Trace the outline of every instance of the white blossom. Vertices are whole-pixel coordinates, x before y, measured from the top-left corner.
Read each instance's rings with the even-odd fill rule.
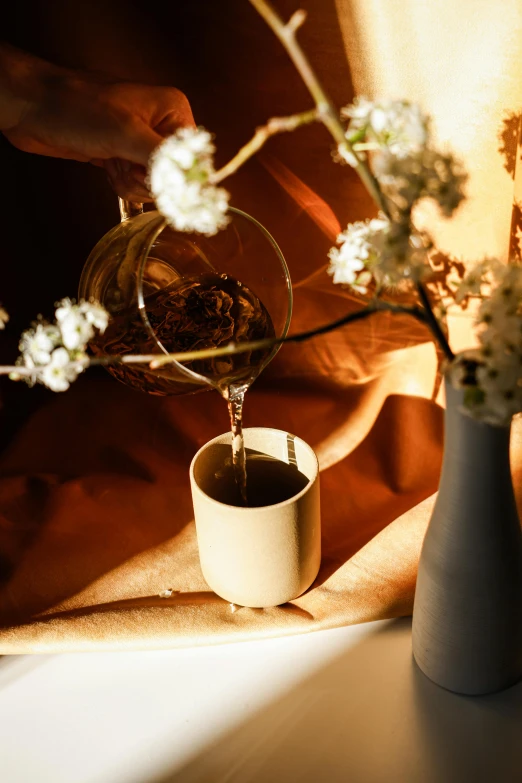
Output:
[[[341,113],[350,120],[346,136],[354,144],[361,143],[364,148],[377,150],[372,157],[372,168],[379,182],[386,189],[386,194],[400,211],[410,213],[416,201],[422,198],[431,198],[437,202],[445,216],[451,216],[464,197],[463,186],[467,177],[460,163],[450,154],[440,153],[430,147],[430,136],[429,119],[418,106],[407,101],[382,100],[373,102],[365,98],[357,98],[353,105],[344,108]]]
[[[503,265],[494,259],[486,259],[470,271],[471,281],[467,283],[468,290],[477,291],[483,296],[482,286],[484,282],[491,287],[489,294],[481,303],[477,317],[479,348],[459,354],[450,367],[451,384],[464,390],[464,410],[473,417],[484,422],[499,426],[506,426],[515,414],[522,411],[522,268],[514,265]]]
[[[81,311],[80,307],[68,299],[64,299],[58,305],[55,314],[56,320],[60,331],[63,344],[70,351],[82,350],[94,335],[94,328],[86,316],[86,314]]]
[[[364,133],[364,140],[388,151],[399,159],[419,150],[427,144],[429,136],[429,119],[427,115],[423,114],[419,106],[403,100],[382,100],[373,102],[363,97],[357,97],[353,104],[342,109],[341,115],[350,120],[346,135],[349,140],[357,133]]]
[[[359,274],[365,267],[364,261],[361,260],[354,255],[353,248],[349,242],[345,242],[340,248],[331,248],[328,255],[331,263],[327,272],[332,275],[334,284],[342,284],[349,285],[353,288],[361,293],[366,293],[367,289],[362,280],[358,282]]]
[[[77,304],[69,299],[65,299],[58,303],[55,315],[58,326],[60,330],[63,344],[70,351],[83,350],[94,335],[96,329],[102,334],[108,325],[109,314],[99,303],[82,301]]]
[[[459,162],[450,154],[443,154],[427,148],[423,148],[417,152],[403,157],[398,157],[388,152],[378,154],[374,161],[374,174],[385,190],[386,194],[400,211],[409,214],[417,201],[426,198],[433,199],[446,217],[450,217],[464,198],[463,186],[467,180],[467,176]]]
[[[496,426],[507,426],[514,415],[522,410],[522,389],[520,383],[521,370],[520,357],[496,350],[486,355],[479,349],[461,352],[450,365],[449,374],[452,385],[464,391],[462,411],[480,421]]]
[[[340,247],[332,248],[329,253],[330,263],[328,273],[332,275],[334,284],[347,284],[362,293],[366,293],[367,287],[364,276],[362,281],[360,273],[376,258],[378,241],[380,236],[388,227],[388,221],[384,218],[378,218],[364,222],[360,221],[348,225],[347,229],[336,238]]]
[[[519,384],[521,373],[520,357],[497,353],[476,368],[477,387],[484,392],[484,402],[480,411],[480,419],[495,424],[508,424],[512,417],[521,410],[522,400],[521,388]]]
[[[471,296],[481,296],[484,287],[493,283],[495,277],[504,267],[498,259],[488,257],[477,263],[471,267],[457,284],[455,290],[455,300],[457,304],[460,304],[466,299]]]
[[[217,187],[212,183],[212,178],[215,173],[213,161],[214,146],[209,133],[204,129],[181,128],[161,143],[151,157],[148,183],[158,209],[164,216],[172,227],[179,231],[200,233],[210,236],[226,226],[229,195],[225,189]]]
[[[104,333],[108,325],[109,315],[103,306],[94,301],[87,302],[85,301],[81,301],[78,306],[79,311],[86,319],[89,324],[90,324],[102,334]]]
[[[94,301],[88,302],[82,301],[77,304],[69,299],[64,299],[57,304],[55,314],[56,324],[48,324],[42,321],[38,322],[35,327],[23,333],[19,346],[21,353],[16,362],[18,366],[34,371],[29,373],[14,372],[9,376],[14,380],[23,380],[32,385],[39,382],[54,391],[65,391],[89,363],[85,349],[97,330],[103,332],[107,327],[109,315],[101,305]]]
[[[4,329],[9,320],[9,315],[7,311],[1,305],[0,308],[0,330]]]
[[[333,277],[333,282],[349,285],[361,293],[366,293],[368,284],[373,276],[378,286],[395,286],[408,279],[415,281],[421,279],[429,268],[426,259],[426,243],[420,235],[410,236],[408,225],[389,221],[383,215],[370,221],[352,223],[336,238],[340,246],[329,251],[330,265],[328,271]]]
[[[54,350],[50,358],[49,362],[43,369],[40,377],[43,384],[53,391],[58,392],[66,391],[69,387],[70,383],[74,381],[83,369],[81,362],[71,362],[70,354],[66,348],[60,347]]]
[[[454,388],[463,390],[468,387],[476,384],[476,370],[478,365],[484,362],[484,358],[480,349],[473,349],[458,353],[447,369],[447,374]]]
[[[522,302],[522,268],[514,265],[507,265],[496,269],[496,286],[488,298],[484,299],[479,309],[477,318],[480,341],[485,348],[505,351],[522,350],[522,315],[520,311]]]
[[[42,365],[48,362],[54,349],[61,342],[60,330],[55,326],[47,324],[38,323],[33,329],[26,330],[22,335],[19,345],[19,349],[25,361],[26,366],[35,366]]]
[[[518,343],[520,339],[521,318],[514,308],[504,307],[498,301],[486,299],[479,308],[478,321],[478,332],[480,341],[485,348],[494,348],[498,350],[510,349]]]

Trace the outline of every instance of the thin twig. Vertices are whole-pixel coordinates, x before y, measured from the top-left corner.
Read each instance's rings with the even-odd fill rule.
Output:
[[[408,307],[399,305],[381,300],[376,299],[364,308],[316,328],[281,338],[267,338],[255,341],[240,343],[229,343],[226,347],[196,351],[183,354],[173,354],[155,357],[150,369],[155,369],[175,361],[191,361],[195,359],[201,359],[267,349],[288,343],[297,343],[305,341],[319,335],[325,334],[343,326],[366,318],[378,312],[390,311],[390,312],[406,314],[415,318],[428,326],[424,311],[418,307]]]
[[[360,311],[342,317],[321,327],[312,330],[287,337],[281,342],[301,342],[316,336],[327,333],[349,323],[351,323],[378,312],[391,311],[389,312],[406,314],[427,325],[425,314],[421,308],[415,307],[407,307],[377,300],[374,304],[367,307]]]
[[[407,314],[428,325],[425,312],[420,307],[408,307],[375,299],[364,308],[316,328],[281,338],[267,338],[259,340],[239,343],[230,343],[223,347],[167,354],[124,355],[88,357],[72,362],[62,369],[75,368],[80,372],[91,366],[113,366],[131,364],[147,364],[152,371],[175,362],[182,363],[261,350],[267,350],[282,344],[303,342],[316,336],[325,334],[343,326],[366,318],[378,312],[389,312]],[[30,367],[17,366],[0,366],[0,375],[9,375],[35,378],[43,373],[45,366]]]
[[[306,15],[305,11],[297,11],[286,25],[267,0],[249,0],[282,43],[314,100],[323,122],[338,145],[339,154],[354,167],[363,183],[378,206],[389,219],[391,217],[386,198],[382,192],[378,182],[364,161],[358,156],[357,151],[363,147],[355,139],[353,145],[346,137],[344,129],[338,115],[296,38],[295,32],[305,21]],[[448,342],[434,314],[426,291],[419,281],[417,288],[422,303],[426,311],[426,322],[450,362],[454,357]]]
[[[212,183],[218,183],[227,177],[231,175],[261,148],[271,136],[284,132],[290,132],[296,130],[299,126],[307,124],[320,120],[319,110],[317,108],[284,117],[276,117],[272,118],[263,126],[257,128],[255,134],[248,143],[244,145],[232,159],[212,176]]]
[[[25,367],[13,366],[0,366],[0,375],[16,374],[20,376],[27,376],[34,375],[34,369],[30,369]]]
[[[426,322],[439,344],[447,360],[451,362],[455,357],[455,356],[443,331],[434,313],[426,290],[422,283],[418,282],[416,286],[422,304],[426,315]]]
[[[341,157],[353,166],[370,193],[381,210],[387,215],[389,214],[387,203],[372,173],[360,158],[346,137],[345,131],[335,108],[321,84],[297,40],[295,33],[305,20],[307,14],[303,11],[297,11],[286,25],[267,0],[249,0],[254,7],[266,22],[281,42],[288,54],[315,102],[321,120],[330,132],[336,143]],[[294,22],[297,15],[298,23]]]

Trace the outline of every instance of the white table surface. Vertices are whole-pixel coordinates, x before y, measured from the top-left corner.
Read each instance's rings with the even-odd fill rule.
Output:
[[[522,684],[494,696],[475,698],[456,696],[435,686],[420,673],[411,660],[411,625],[409,619],[374,623],[287,638],[192,649],[139,653],[113,653],[7,657],[0,659],[0,782],[7,783],[206,783],[337,783],[520,783],[522,779]]]

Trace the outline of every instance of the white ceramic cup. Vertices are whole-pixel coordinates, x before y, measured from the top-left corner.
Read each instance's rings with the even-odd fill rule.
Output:
[[[317,458],[312,448],[301,439],[284,431],[268,428],[247,428],[243,431],[247,454],[263,455],[294,466],[309,480],[302,490],[283,502],[257,507],[241,507],[220,502],[207,495],[217,472],[223,468],[225,459],[230,458],[232,437],[230,432],[215,438],[198,451],[190,465],[190,477],[201,567],[205,579],[214,592],[228,601],[239,605],[258,608],[280,605],[301,595],[313,582],[319,570],[321,555],[319,470]]]

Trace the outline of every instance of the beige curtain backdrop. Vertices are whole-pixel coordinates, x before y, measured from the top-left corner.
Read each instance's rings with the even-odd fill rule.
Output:
[[[492,255],[505,259],[507,255],[513,191],[512,178],[500,151],[505,123],[514,117],[519,118],[522,107],[522,4],[516,0],[505,0],[501,5],[491,0],[336,0],[343,38],[356,92],[374,98],[381,96],[402,97],[418,103],[433,116],[438,141],[454,150],[465,163],[470,175],[468,199],[453,221],[430,221],[436,228],[439,248],[466,260]]]
[[[317,449],[322,471],[323,565],[315,585],[303,596],[285,607],[234,612],[207,589],[199,568],[188,481],[188,465],[198,447],[227,428],[225,405],[213,393],[187,398],[152,398],[127,389],[103,374],[87,374],[68,394],[51,396],[23,426],[0,459],[0,653],[163,647],[212,643],[292,633],[410,613],[419,551],[437,485],[442,451],[442,409],[432,399],[436,375],[436,355],[428,333],[414,322],[386,314],[299,346],[285,348],[247,396],[246,425],[280,427],[296,433]],[[354,93],[415,99],[432,114],[439,141],[459,153],[470,173],[469,199],[450,224],[425,209],[420,216],[448,255],[467,261],[494,254],[506,260],[509,244],[522,91],[522,8],[517,1],[459,0],[275,0],[285,18],[300,5],[309,12],[300,39],[337,106],[352,101]],[[194,0],[153,7],[121,1],[42,3],[28,3],[38,36],[27,34],[26,47],[68,66],[93,68],[147,83],[177,85],[189,95],[197,121],[215,132],[219,162],[224,162],[266,117],[306,109],[311,101],[282,49],[246,0]],[[295,295],[294,331],[323,323],[361,305],[361,300],[333,285],[326,273],[326,254],[341,226],[376,213],[375,208],[351,169],[331,162],[329,135],[319,126],[276,138],[229,183],[235,205],[255,215],[277,238],[290,265]],[[24,166],[24,186],[56,193],[39,204],[39,233],[9,247],[12,269],[21,271],[12,286],[23,285],[23,269],[47,241],[56,263],[42,277],[38,295],[61,296],[63,280],[78,280],[85,253],[115,220],[115,201],[98,174],[85,166],[13,156],[17,167]],[[454,347],[470,344],[470,319],[455,318],[450,327]],[[19,210],[8,205],[4,220],[17,224]],[[174,591],[169,599],[158,597],[167,587]]]
[[[522,107],[522,4],[516,0],[507,0],[501,4],[490,0],[336,0],[343,39],[356,93],[373,98],[384,96],[408,99],[418,103],[431,115],[438,142],[455,152],[464,163],[469,174],[468,198],[451,221],[441,219],[434,209],[422,208],[416,219],[432,231],[440,250],[468,263],[491,255],[507,261],[511,226],[516,150]],[[470,345],[469,323],[461,318],[450,319],[452,343],[457,349]]]

